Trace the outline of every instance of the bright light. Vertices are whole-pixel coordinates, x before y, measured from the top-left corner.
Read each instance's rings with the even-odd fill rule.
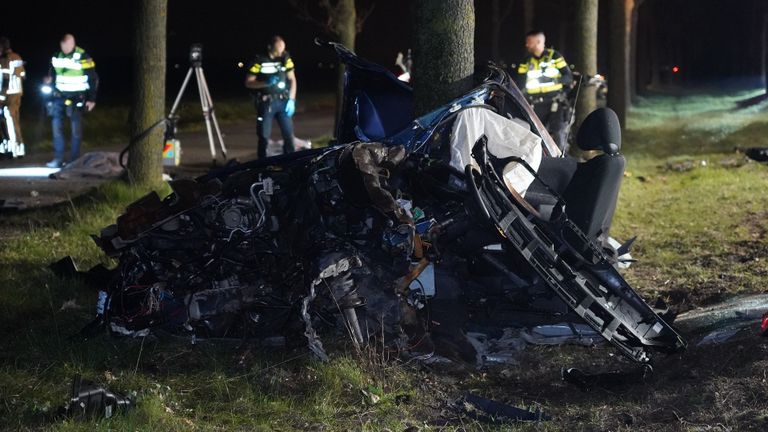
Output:
[[[677,66],[673,66],[672,68],[672,72],[674,73],[678,73],[680,70],[681,69]]]
[[[21,167],[19,168],[10,168],[0,169],[0,177],[47,177],[61,170],[59,168],[37,167]]]
[[[286,87],[286,83],[282,81],[278,83],[277,86],[280,89],[284,89]]]
[[[242,68],[244,65],[244,63],[242,62],[238,62],[237,64],[238,68]]]
[[[42,85],[40,88],[41,93],[45,95],[51,94],[53,90],[52,86],[48,85]]]

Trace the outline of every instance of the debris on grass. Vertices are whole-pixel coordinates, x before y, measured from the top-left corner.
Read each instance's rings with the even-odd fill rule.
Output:
[[[132,407],[132,401],[128,398],[89,381],[82,379],[81,375],[76,375],[73,380],[71,396],[66,405],[62,407],[61,413],[67,417],[80,418],[110,418],[119,413],[123,413]]]
[[[615,371],[599,373],[586,373],[576,368],[562,368],[561,375],[563,381],[577,386],[583,391],[588,392],[595,388],[600,388],[608,390],[625,388],[631,385],[644,383],[653,371],[651,365],[643,365],[631,371]]]
[[[494,423],[502,422],[519,421],[539,422],[551,420],[550,416],[545,414],[537,407],[535,411],[527,409],[520,408],[468,393],[456,403],[459,412],[479,421]]]

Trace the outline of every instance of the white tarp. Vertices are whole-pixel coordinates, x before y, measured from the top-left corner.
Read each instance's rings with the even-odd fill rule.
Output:
[[[474,108],[464,110],[458,114],[453,127],[451,143],[451,166],[463,171],[467,165],[471,164],[480,169],[478,165],[471,157],[471,148],[484,134],[488,140],[488,151],[498,158],[504,158],[512,156],[520,157],[528,163],[534,170],[538,170],[542,157],[542,139],[531,131],[528,124],[522,121],[511,120],[495,113],[489,109]],[[512,187],[523,197],[534,178],[523,165],[513,162],[505,167],[503,177],[508,187]]]

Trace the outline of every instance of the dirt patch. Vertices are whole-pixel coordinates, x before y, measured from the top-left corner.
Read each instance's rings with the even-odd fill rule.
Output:
[[[751,237],[756,240],[764,240],[768,231],[766,220],[768,222],[768,211],[764,211],[760,212],[749,212],[742,223],[748,228]]]
[[[744,331],[734,339],[722,345],[689,348],[685,353],[667,356],[658,353],[652,374],[646,382],[605,389],[597,388],[587,392],[562,381],[560,371],[562,367],[577,367],[588,372],[604,372],[616,370],[632,370],[635,366],[609,348],[555,347],[550,348],[528,347],[520,359],[520,365],[515,367],[495,367],[486,371],[437,375],[432,373],[422,389],[448,399],[468,389],[477,394],[519,407],[538,406],[554,418],[549,425],[556,430],[633,430],[652,431],[705,430],[767,430],[768,382],[763,379],[768,362],[768,340],[758,336],[755,327]],[[429,423],[438,426],[449,424],[461,427],[462,419],[450,410],[447,400],[439,411],[443,414]]]

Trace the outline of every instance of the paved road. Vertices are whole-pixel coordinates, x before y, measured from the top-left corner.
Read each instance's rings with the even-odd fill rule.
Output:
[[[0,201],[4,202],[0,207],[0,213],[17,208],[29,208],[49,205],[68,200],[100,184],[104,180],[89,178],[58,180],[44,178],[17,178],[0,177]],[[211,165],[211,156],[205,127],[193,132],[179,131],[178,136],[182,146],[182,167],[167,169],[172,175],[193,176],[205,172]],[[222,125],[222,129],[228,158],[246,161],[257,157],[255,112],[252,120]],[[332,136],[333,118],[333,111],[326,111],[297,113],[294,120],[296,137],[305,140],[315,141]],[[50,152],[36,152],[31,148],[27,156],[21,160],[0,160],[0,169],[9,168],[42,166],[53,157]],[[87,151],[121,151],[120,147],[91,147]],[[281,139],[276,123],[273,127],[273,140]],[[222,156],[217,147],[217,154],[219,163],[223,162]]]

